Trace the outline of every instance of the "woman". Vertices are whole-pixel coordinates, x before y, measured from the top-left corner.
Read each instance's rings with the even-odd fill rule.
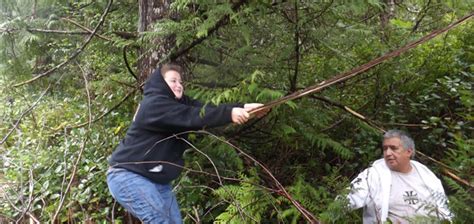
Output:
[[[107,173],[107,183],[112,196],[131,213],[145,223],[183,223],[177,202],[170,183],[181,173],[184,162],[182,155],[185,149],[190,147],[181,139],[186,139],[187,135],[179,134],[186,131],[204,129],[202,128],[220,126],[230,123],[242,124],[248,121],[249,117],[248,111],[263,105],[258,103],[246,104],[223,104],[218,106],[204,105],[198,101],[191,99],[184,94],[181,76],[183,68],[174,64],[166,64],[154,72],[147,81],[144,88],[144,97],[139,106],[124,139],[120,143],[109,160],[110,167]],[[267,111],[263,111],[257,116],[263,116]]]

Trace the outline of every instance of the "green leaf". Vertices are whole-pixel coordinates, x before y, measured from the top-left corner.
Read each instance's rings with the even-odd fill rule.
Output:
[[[407,21],[399,19],[392,19],[391,18],[390,23],[396,27],[405,29],[409,29],[409,28],[413,27],[413,23],[411,21]]]
[[[284,134],[288,135],[291,134],[296,133],[296,130],[292,127],[288,125],[284,124],[281,128],[283,129]]]

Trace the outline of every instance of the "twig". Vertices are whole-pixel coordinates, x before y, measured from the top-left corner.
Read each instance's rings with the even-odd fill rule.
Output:
[[[136,75],[132,70],[130,67],[127,57],[126,50],[127,50],[127,46],[126,44],[123,48],[123,58],[127,69],[130,74],[134,77],[137,82],[139,81],[138,77]]]
[[[205,156],[212,165],[214,169],[218,179],[220,185],[223,185],[223,183],[220,175],[218,170],[216,166],[210,157],[206,154],[200,150],[192,144],[187,140],[185,138],[179,137],[177,135],[173,135],[178,139],[180,139],[186,143],[201,154]]]
[[[92,30],[71,19],[66,17],[62,18],[61,19],[71,23],[84,30],[88,33],[91,34],[95,35],[100,38],[107,41],[112,41],[112,39],[99,34],[98,34]]]
[[[0,188],[0,190],[4,192],[5,193],[4,195],[10,205],[14,209],[19,212],[23,212],[24,211],[16,206],[15,205],[15,204],[10,198],[7,194],[7,192],[2,188]],[[26,214],[27,215],[36,223],[41,223],[38,220],[31,212],[27,211]]]
[[[30,167],[28,174],[29,172],[29,185],[28,192],[29,190],[28,200],[27,204],[23,210],[22,214],[18,220],[20,220],[22,219],[24,215],[28,214],[31,207],[33,200],[34,184],[33,171]],[[32,218],[37,222],[35,223],[40,223],[33,217]]]
[[[114,198],[114,202],[112,207],[112,211],[110,212],[112,212],[111,216],[112,222],[112,224],[115,224],[114,209],[115,211],[116,202]]]

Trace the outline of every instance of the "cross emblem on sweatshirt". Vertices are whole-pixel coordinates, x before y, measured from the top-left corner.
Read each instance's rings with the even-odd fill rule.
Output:
[[[414,191],[405,191],[405,194],[403,196],[405,202],[408,202],[408,204],[413,205],[419,202],[419,199],[417,193]]]

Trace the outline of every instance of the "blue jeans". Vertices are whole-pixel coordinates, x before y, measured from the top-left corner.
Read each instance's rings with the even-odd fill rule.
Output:
[[[107,175],[107,183],[110,191],[115,200],[136,217],[145,223],[176,224],[182,224],[182,220],[178,204],[175,195],[172,191],[171,184],[164,185],[155,183],[140,175],[121,168],[109,168]]]

